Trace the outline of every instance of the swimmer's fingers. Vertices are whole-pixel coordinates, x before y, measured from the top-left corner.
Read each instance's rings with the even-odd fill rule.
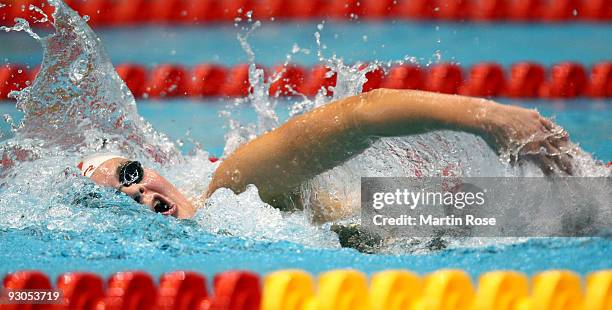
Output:
[[[528,144],[521,150],[521,154],[519,154],[519,159],[522,161],[530,161],[535,163],[542,170],[545,175],[550,175],[554,172],[554,168],[556,165],[555,161],[551,158],[549,158],[546,154],[547,151],[541,150],[546,146],[543,146],[541,142],[533,142]]]
[[[567,131],[566,131],[561,127],[557,125],[550,120],[546,118],[541,117],[540,120],[541,125],[543,126],[544,132],[548,132],[553,134],[557,139],[564,141],[569,141],[569,135]]]
[[[560,147],[560,143],[555,140],[556,144],[546,141],[544,145],[546,149],[546,156],[553,159],[558,169],[564,172],[569,175],[572,175],[573,173],[571,158],[564,149]]]
[[[540,122],[546,129],[550,131],[554,130],[555,126],[555,124],[553,122],[546,118],[542,117],[540,117]]]
[[[555,148],[558,155],[554,157],[555,161],[560,169],[565,172],[569,175],[573,175],[572,157],[570,153],[571,148],[570,143],[566,140],[554,140],[548,143]]]
[[[520,157],[524,160],[528,160],[536,163],[546,176],[551,175],[558,169],[568,174],[572,174],[572,167],[570,158],[560,150],[548,141],[542,141],[538,142],[533,142],[525,146]]]
[[[557,167],[569,175],[573,174],[571,161],[571,157],[568,152],[569,148],[569,135],[564,129],[557,125],[547,118],[541,117],[540,122],[546,132],[547,131],[551,134],[547,140],[542,142],[546,152],[546,156],[553,159]]]
[[[539,153],[537,154],[532,154],[526,155],[522,158],[532,161],[538,165],[538,166],[546,176],[552,175],[554,173],[556,164],[554,160],[548,157],[544,154]]]

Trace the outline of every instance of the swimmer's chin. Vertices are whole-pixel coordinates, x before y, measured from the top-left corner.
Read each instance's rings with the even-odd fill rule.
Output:
[[[168,211],[163,212],[159,213],[165,216],[171,216],[177,218],[178,218],[178,208],[176,204],[172,204],[174,205],[171,205]]]
[[[174,205],[169,212],[173,212],[167,216],[172,216],[178,219],[192,219],[195,214],[196,210],[194,206],[189,203],[188,203],[184,205]]]

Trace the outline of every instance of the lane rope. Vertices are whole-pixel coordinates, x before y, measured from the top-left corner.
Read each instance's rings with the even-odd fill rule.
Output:
[[[84,272],[73,272],[59,275],[55,287],[45,274],[37,271],[20,271],[6,275],[4,279],[3,309],[21,309],[19,304],[6,304],[8,289],[12,292],[31,289],[56,290],[61,293],[61,304],[54,309],[240,309],[248,310],[359,309],[507,309],[540,310],[547,309],[606,310],[612,303],[612,270],[603,270],[590,273],[583,279],[575,272],[564,270],[552,270],[539,272],[530,278],[523,273],[512,271],[493,271],[481,274],[475,286],[466,272],[461,270],[444,269],[421,276],[406,270],[388,270],[373,274],[369,280],[364,273],[354,270],[333,270],[321,274],[316,278],[307,272],[299,270],[281,270],[263,276],[247,271],[227,271],[215,275],[212,284],[212,290],[208,290],[206,277],[199,273],[187,271],[176,271],[163,274],[157,283],[148,273],[137,271],[127,271],[113,274],[106,280],[95,274]]]
[[[514,64],[507,69],[496,63],[479,63],[468,69],[449,63],[442,63],[426,67],[421,67],[414,65],[395,65],[389,68],[378,67],[366,74],[368,79],[363,88],[364,92],[379,88],[426,90],[436,92],[484,97],[534,98],[557,99],[583,97],[592,98],[612,98],[612,61],[596,63],[589,70],[579,63],[567,62],[559,63],[547,68],[534,62],[522,62]],[[137,98],[151,98],[158,99],[184,97],[239,97],[249,95],[248,64],[239,64],[232,67],[227,67],[216,64],[202,64],[189,68],[180,65],[164,64],[151,68],[136,64],[122,64],[117,67],[117,72]],[[264,69],[267,77],[281,75],[271,86],[269,92],[273,96],[292,96],[298,94],[313,96],[320,92],[332,95],[337,76],[328,74],[330,69],[319,65],[308,68],[296,65],[280,66]],[[10,91],[19,90],[31,84],[38,72],[38,68],[30,69],[22,65],[5,65],[0,67],[0,98],[6,98]]]
[[[493,22],[501,21],[522,22],[570,22],[574,21],[605,22],[612,22],[612,7],[609,0],[414,0],[304,0],[300,1],[286,0],[63,0],[82,15],[90,16],[89,23],[94,26],[118,26],[148,24],[193,24],[228,23],[235,22],[237,18],[244,19],[249,11],[254,19],[265,20],[310,20],[319,21],[323,19],[340,20],[429,20]],[[3,2],[8,5],[0,10],[0,24],[11,24],[16,16],[31,21],[42,16],[28,9],[31,4],[41,7],[49,16],[53,9],[43,0],[15,0]]]

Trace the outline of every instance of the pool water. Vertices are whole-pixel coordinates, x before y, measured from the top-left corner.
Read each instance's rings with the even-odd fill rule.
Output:
[[[104,200],[102,204],[69,205],[75,194],[90,188],[90,184],[81,178],[72,177],[66,167],[71,159],[58,157],[23,164],[7,184],[0,184],[0,274],[21,269],[39,269],[54,277],[63,272],[85,270],[107,275],[122,270],[145,270],[156,276],[171,270],[184,269],[202,272],[208,275],[231,269],[247,269],[262,273],[284,268],[299,268],[315,273],[334,268],[356,268],[368,273],[391,268],[403,268],[423,273],[443,268],[460,268],[475,276],[490,270],[511,269],[531,274],[545,269],[570,269],[582,274],[612,267],[612,242],[605,238],[558,238],[495,240],[479,239],[468,245],[437,251],[408,251],[390,254],[363,254],[351,249],[338,248],[336,237],[324,227],[311,226],[303,215],[281,213],[264,205],[253,188],[238,196],[221,193],[214,208],[227,208],[227,213],[211,213],[224,216],[228,230],[212,230],[199,220],[177,221],[144,210],[126,197],[103,191],[97,192]],[[574,60],[587,64],[607,59],[612,49],[610,42],[603,39],[612,36],[612,28],[603,24],[537,25],[424,23],[357,23],[357,25],[327,24],[323,27],[322,38],[327,56],[335,54],[348,62],[377,60],[392,61],[413,57],[425,64],[441,60],[454,60],[466,65],[485,60],[508,64],[520,60],[532,60],[547,64],[565,60]],[[133,61],[148,64],[176,62],[188,65],[203,62],[218,62],[229,65],[245,61],[246,57],[235,38],[237,30],[229,25],[209,28],[142,28],[101,30],[100,34],[114,63]],[[228,121],[218,114],[227,108],[228,100],[202,100],[140,101],[138,112],[158,130],[167,134],[187,155],[197,143],[213,155],[222,155]],[[538,108],[544,115],[554,117],[583,148],[602,161],[612,160],[612,101],[581,100],[570,101],[506,102]],[[306,65],[317,62],[314,34],[317,24],[280,24],[265,25],[251,37],[257,61],[266,65],[283,63],[295,43],[312,52],[292,56],[293,61]],[[22,33],[0,34],[0,59],[35,66],[41,61],[39,44]],[[185,163],[164,169],[181,183],[186,175],[205,175],[215,166],[196,153]],[[257,116],[251,106],[233,108],[232,118],[246,123],[254,121]],[[11,104],[0,104],[0,112],[11,115],[17,122],[22,116]],[[281,102],[276,108],[282,120],[288,117],[288,102]],[[12,136],[7,123],[0,126],[5,140]]]
[[[140,100],[138,106],[139,114],[152,123],[156,129],[167,134],[173,140],[183,143],[182,151],[187,154],[194,146],[194,142],[198,142],[203,149],[215,156],[222,156],[227,132],[227,119],[219,116],[220,112],[228,109],[228,101],[221,99],[210,99],[206,100],[188,99],[176,100],[154,101]],[[569,132],[573,141],[578,142],[583,149],[593,154],[595,158],[607,162],[612,160],[612,121],[612,100],[590,100],[580,99],[554,102],[548,101],[516,101],[505,99],[499,99],[504,103],[521,105],[526,107],[538,109],[542,115],[554,118],[556,122]],[[244,123],[252,123],[256,121],[257,115],[251,107],[245,105],[238,108],[236,115],[239,120]],[[0,104],[0,114],[10,114],[17,123],[21,118],[21,114],[11,104]],[[290,98],[277,106],[276,110],[282,121],[288,119]],[[10,127],[4,122],[0,122],[0,130],[6,137],[10,135]]]

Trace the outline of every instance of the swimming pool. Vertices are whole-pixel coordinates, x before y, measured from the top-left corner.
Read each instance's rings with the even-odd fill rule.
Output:
[[[612,241],[603,238],[514,240],[510,242],[454,248],[440,251],[383,255],[370,255],[334,246],[334,235],[324,229],[308,225],[305,218],[281,214],[258,205],[253,212],[240,210],[240,202],[228,207],[227,219],[235,218],[231,233],[214,232],[191,221],[183,223],[137,209],[134,204],[119,198],[115,202],[123,208],[96,208],[75,210],[65,206],[61,193],[71,189],[60,186],[49,193],[39,193],[54,177],[45,178],[40,182],[30,182],[26,174],[14,180],[23,186],[22,191],[5,192],[4,200],[25,197],[18,202],[24,209],[6,208],[0,231],[0,273],[26,269],[39,269],[53,277],[65,271],[85,270],[107,275],[120,270],[139,269],[158,275],[170,270],[187,269],[210,274],[232,269],[247,269],[262,273],[284,268],[301,268],[315,273],[334,268],[355,268],[368,273],[389,268],[404,268],[423,273],[443,268],[462,268],[474,276],[489,270],[512,269],[531,274],[546,269],[570,269],[582,274],[612,267],[608,253],[612,251]],[[537,25],[492,25],[437,23],[397,23],[325,24],[322,33],[327,55],[335,53],[349,62],[378,60],[393,61],[412,56],[425,64],[441,60],[453,60],[468,65],[485,60],[506,64],[527,59],[549,64],[564,60],[575,60],[588,65],[608,58],[612,47],[604,38],[612,36],[612,28],[607,24]],[[101,30],[100,34],[114,63],[137,62],[148,64],[175,62],[187,65],[212,61],[230,65],[247,60],[235,38],[236,29],[230,25],[210,28],[161,28],[148,27],[123,30]],[[174,140],[191,138],[214,155],[222,155],[226,121],[217,114],[226,107],[227,100],[179,100],[159,102],[142,100],[138,107],[141,115]],[[612,161],[611,100],[579,100],[564,102],[516,102],[539,108],[544,115],[554,116],[586,150],[602,161]],[[292,61],[306,65],[316,63],[314,36],[316,23],[292,24],[275,23],[255,32],[252,40],[257,62],[269,65],[283,62],[295,43],[311,51],[309,55],[295,55]],[[34,66],[40,61],[40,50],[36,43],[22,34],[9,33],[0,37],[8,51],[2,50],[0,57],[9,62],[27,63]],[[250,107],[239,107],[239,119],[246,122],[253,121],[256,116]],[[9,105],[0,105],[0,110],[19,119],[19,114]],[[281,116],[287,117],[287,103],[276,106]],[[250,219],[268,216],[266,220],[245,223]],[[248,202],[253,192],[241,196]],[[576,41],[570,45],[564,38],[571,38]],[[188,142],[183,149],[187,153],[191,146]],[[1,129],[9,136],[6,125]],[[28,203],[33,204],[31,209],[24,208]],[[266,238],[253,238],[259,233]]]

